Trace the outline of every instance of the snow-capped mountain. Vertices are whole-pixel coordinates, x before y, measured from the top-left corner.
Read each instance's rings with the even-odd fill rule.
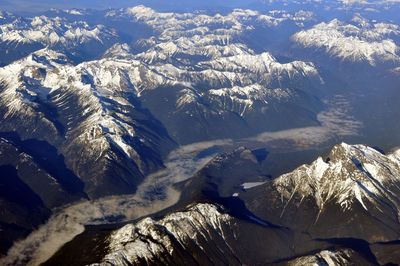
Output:
[[[290,173],[282,176],[270,183],[266,184],[259,188],[258,195],[252,199],[248,198],[251,203],[248,204],[249,208],[262,218],[283,226],[305,230],[315,238],[333,238],[342,237],[364,239],[370,243],[396,240],[400,233],[400,227],[398,218],[399,200],[399,150],[387,156],[372,148],[361,145],[353,145],[341,144],[334,147],[325,161],[321,157],[309,165],[304,165]],[[258,205],[267,198],[270,203],[268,207]]]
[[[223,131],[221,135],[216,135],[220,128],[214,129],[205,135],[196,129],[202,128],[225,113],[227,120],[221,127],[231,124],[231,128],[240,128],[244,124],[242,120],[250,122],[250,127],[236,130],[238,136],[251,134],[251,132],[265,130],[255,125],[258,110],[262,109],[261,117],[273,117],[281,102],[307,112],[320,109],[320,104],[307,94],[314,87],[324,83],[313,63],[296,61],[282,64],[269,53],[257,54],[243,44],[237,44],[237,55],[227,54],[214,54],[209,59],[200,57],[194,66],[179,62],[179,57],[200,56],[199,51],[190,46],[176,54],[173,39],[170,46],[164,46],[168,56],[162,61],[148,60],[148,55],[160,47],[158,43],[147,42],[151,47],[136,55],[127,44],[116,44],[105,53],[102,59],[82,63],[75,66],[69,55],[56,51],[59,44],[69,51],[69,31],[77,25],[90,26],[78,22],[61,26],[61,18],[36,17],[30,21],[31,31],[7,29],[19,36],[29,37],[33,34],[33,39],[14,39],[23,43],[33,41],[39,42],[41,38],[31,32],[48,29],[50,37],[55,29],[65,30],[66,37],[46,40],[55,45],[54,49],[48,48],[39,50],[20,60],[0,69],[0,74],[3,84],[1,107],[4,120],[1,127],[6,131],[17,131],[23,138],[34,137],[45,140],[60,149],[68,165],[78,175],[101,191],[101,186],[92,175],[113,175],[115,166],[119,175],[140,176],[162,165],[158,150],[161,141],[152,137],[161,134],[144,132],[133,121],[142,115],[151,121],[150,128],[162,128],[145,109],[141,109],[142,104],[162,122],[175,140],[183,143],[228,135],[232,130]],[[82,32],[79,28],[74,31],[83,33],[71,45],[87,41],[92,37],[100,41],[99,35],[92,36],[89,32],[98,32],[98,28]],[[137,168],[121,168],[113,163],[121,160],[134,161]],[[195,121],[196,134],[190,134],[180,125],[189,123]],[[138,151],[145,147],[154,152],[151,159]],[[168,101],[164,104],[157,99],[164,93]],[[78,161],[71,154],[78,152],[83,155]],[[87,172],[86,165],[92,165],[94,172]],[[170,19],[176,15],[160,13]],[[168,142],[167,132],[162,132],[163,138]],[[207,36],[215,35],[212,31],[203,33]],[[209,116],[204,123],[197,119]],[[20,24],[11,24],[3,27],[16,27]],[[268,123],[271,128],[280,126]],[[89,184],[86,192],[91,194]],[[29,121],[22,124],[15,121]],[[128,186],[122,190],[129,192]],[[234,17],[239,16],[238,10]],[[20,22],[27,23],[28,19]]]
[[[200,13],[164,13],[142,6],[129,9],[111,11],[105,16],[110,19],[118,19],[128,16],[135,20],[149,25],[157,34],[149,38],[140,40],[132,48],[125,44],[112,46],[106,53],[104,57],[114,60],[137,62],[141,75],[140,82],[130,74],[131,83],[136,87],[145,106],[165,125],[172,137],[180,143],[188,143],[205,139],[232,137],[232,132],[235,137],[254,134],[263,130],[280,128],[295,124],[296,119],[277,125],[274,117],[277,117],[276,110],[284,106],[302,113],[316,113],[323,104],[311,95],[324,93],[324,82],[314,64],[295,60],[283,64],[268,52],[257,53],[240,39],[256,27],[275,27],[284,21],[308,21],[312,19],[312,14],[305,12],[298,12],[292,15],[282,12],[272,12],[267,15],[254,11],[237,9],[226,15],[217,14],[213,16]],[[192,124],[193,132],[182,131],[181,124]],[[166,98],[166,102],[153,101],[157,94]],[[206,125],[210,123],[223,126],[211,129]],[[254,123],[257,119],[264,119],[266,124]],[[309,119],[308,124],[315,124],[316,119]],[[164,88],[170,86],[169,91]]]
[[[1,88],[0,93],[0,114],[2,121],[0,126],[1,136],[6,142],[0,144],[5,150],[12,142],[20,155],[12,157],[8,151],[0,164],[11,165],[15,168],[15,179],[25,183],[24,189],[41,204],[37,205],[44,210],[38,218],[29,222],[24,221],[25,209],[29,210],[29,201],[19,200],[17,206],[21,211],[16,213],[15,220],[5,219],[1,228],[9,228],[12,223],[19,227],[17,233],[12,234],[14,238],[24,235],[45,220],[52,209],[83,198],[96,198],[108,195],[134,193],[139,185],[147,174],[163,167],[162,158],[175,144],[164,128],[140,103],[136,98],[136,91],[122,80],[116,87],[103,87],[94,81],[100,78],[104,83],[107,76],[94,76],[89,66],[81,65],[74,66],[65,54],[45,48],[0,69]],[[5,201],[4,210],[15,207],[8,198],[1,198]],[[26,156],[36,164],[26,167]],[[12,183],[7,183],[5,187],[12,190]],[[6,242],[8,248],[11,240],[7,239],[2,245]],[[37,177],[37,172],[43,173]]]
[[[163,264],[182,263],[185,261],[197,262],[195,257],[203,256],[205,261],[208,256],[210,256],[211,250],[203,249],[201,254],[194,255],[191,260],[183,256],[180,258],[173,256],[175,252],[175,247],[181,246],[181,252],[185,252],[193,244],[200,244],[205,240],[212,240],[226,245],[219,247],[218,253],[225,254],[228,264],[235,263],[235,257],[232,249],[227,243],[227,238],[233,237],[231,229],[234,225],[234,218],[220,211],[217,206],[207,204],[199,204],[190,207],[183,212],[174,213],[158,221],[148,218],[141,221],[137,225],[129,224],[114,232],[110,237],[109,241],[110,253],[106,256],[101,264],[122,265],[128,265],[141,261],[149,264],[158,262]],[[202,233],[199,232],[199,228],[202,228]],[[160,254],[165,254],[165,257]],[[228,261],[232,258],[231,262]]]
[[[79,67],[88,69],[95,78],[93,81],[96,86],[118,90],[125,90],[128,86],[142,100],[145,106],[164,124],[175,140],[184,143],[201,140],[207,138],[230,137],[218,129],[211,131],[204,129],[203,118],[210,123],[222,115],[227,116],[227,121],[223,125],[230,124],[242,127],[236,131],[238,136],[248,135],[265,129],[249,121],[252,116],[257,116],[257,110],[262,108],[261,117],[274,117],[272,105],[276,103],[283,102],[303,112],[316,112],[322,104],[311,95],[324,93],[324,82],[315,66],[309,62],[295,61],[287,63],[281,63],[268,52],[257,54],[245,45],[240,43],[229,46],[197,43],[187,44],[183,50],[174,43],[181,42],[181,38],[165,43],[158,43],[153,37],[145,41],[145,50],[137,54],[126,44],[116,44],[107,51],[101,60],[84,63]],[[197,133],[193,134],[183,131],[181,125],[189,123],[188,119],[198,127],[210,132],[206,136],[196,129]],[[157,95],[165,95],[167,101],[159,103]],[[250,127],[242,128],[243,122],[250,123]],[[269,127],[274,128],[276,123],[270,121]],[[220,53],[219,48],[229,49]]]
[[[200,34],[205,31],[212,31],[218,36],[233,37],[237,34],[241,34],[243,30],[251,30],[254,26],[254,22],[258,22],[268,26],[276,26],[285,21],[293,21],[300,24],[298,25],[303,27],[303,23],[314,19],[313,13],[304,11],[292,13],[283,10],[279,11],[275,10],[265,13],[260,12],[248,9],[235,9],[230,13],[226,15],[217,14],[212,16],[201,12],[189,13],[161,13],[145,6],[136,6],[136,7],[124,9],[116,11],[111,11],[106,15],[110,17],[131,16],[134,20],[141,21],[149,25],[153,28],[161,33],[161,37],[166,40],[179,38],[184,36],[188,37]],[[186,32],[183,36],[181,32]]]
[[[328,158],[328,162],[326,162],[320,157],[313,164],[299,168],[294,172],[280,178],[275,181],[275,186],[286,202],[295,194],[305,198],[310,196],[316,198],[316,202],[322,213],[325,206],[328,202],[334,202],[342,207],[343,211],[351,209],[354,204],[361,205],[367,212],[369,204],[375,208],[384,202],[380,201],[385,198],[388,202],[383,203],[398,208],[398,203],[396,187],[400,175],[399,168],[400,151],[387,156],[376,150],[365,146],[351,146],[344,143],[333,148]],[[384,206],[377,208],[382,210]],[[394,192],[390,187],[393,186]]]
[[[76,66],[71,65],[63,54],[47,49],[43,49],[0,70],[0,74],[3,84],[1,103],[3,122],[1,127],[3,131],[15,131],[24,138],[34,137],[45,140],[52,145],[58,147],[65,157],[67,165],[78,175],[94,186],[86,185],[87,192],[92,195],[105,192],[111,193],[113,185],[104,183],[100,180],[107,175],[117,184],[113,174],[115,170],[125,185],[123,189],[127,192],[135,186],[145,173],[158,168],[161,164],[162,141],[171,142],[159,123],[145,110],[140,107],[140,103],[135,100],[135,92],[122,81],[115,87],[103,87],[97,83],[96,79],[101,78],[105,83],[107,76],[100,73],[94,76],[89,65],[84,64]],[[147,131],[141,130],[141,126],[147,126]],[[78,151],[80,155],[79,159],[74,156]],[[101,186],[108,186],[105,191]],[[91,164],[91,170],[86,169]]]
[[[155,62],[171,60],[171,57],[179,57],[178,63],[193,65],[193,59],[197,61],[203,57],[210,58],[215,58],[223,56],[230,56],[243,54],[251,51],[241,39],[245,39],[247,35],[252,33],[257,28],[273,29],[285,23],[293,24],[296,29],[303,28],[305,23],[308,23],[314,20],[312,12],[301,12],[289,13],[285,11],[278,11],[274,10],[266,13],[261,13],[256,11],[244,9],[236,9],[225,15],[218,14],[212,15],[203,12],[193,13],[172,13],[158,12],[150,8],[143,6],[139,6],[131,8],[111,11],[106,14],[106,19],[116,20],[130,17],[132,21],[147,24],[154,32],[156,35],[147,40],[142,40],[137,44],[142,50],[144,46],[146,51],[140,56],[148,62]]]
[[[2,25],[0,29],[1,31],[0,39],[2,42],[29,43],[37,42],[47,46],[61,45],[66,47],[77,46],[94,40],[98,42],[102,42],[108,39],[115,38],[116,33],[100,25],[94,26],[89,26],[85,21],[79,21],[72,23],[68,23],[65,19],[59,18],[51,18],[44,16],[38,16],[40,17],[35,17],[30,20],[22,19],[18,19],[8,24]]]
[[[224,264],[236,265],[251,264],[269,264],[279,262],[283,265],[301,265],[324,261],[329,265],[345,265],[349,263],[361,263],[365,265],[387,262],[398,263],[400,258],[395,256],[387,261],[391,249],[396,247],[396,242],[399,238],[400,226],[398,218],[399,208],[398,201],[400,178],[400,149],[387,156],[374,149],[363,145],[348,145],[343,143],[334,147],[328,157],[328,163],[319,158],[310,165],[304,165],[295,170],[276,179],[243,191],[232,197],[224,198],[223,204],[197,203],[168,214],[161,218],[147,218],[108,233],[104,242],[107,250],[100,262],[91,265],[123,265],[199,263],[203,265]],[[235,157],[221,157],[208,165],[207,174],[218,169],[226,169],[221,165]],[[237,212],[243,205],[238,204],[238,198],[242,199],[250,212]],[[209,182],[218,176],[210,177]],[[385,243],[386,247],[376,246]]]
[[[400,151],[386,155],[364,145],[336,145],[328,156],[298,167],[335,144],[344,141],[382,145],[386,151],[398,144],[398,88],[400,28],[397,20],[372,10],[376,5],[351,4],[347,1],[310,1],[257,1],[240,8],[177,12],[141,6],[118,9],[97,10],[85,9],[51,10],[31,18],[0,11],[0,257],[8,251],[7,259],[0,258],[0,262],[30,263],[46,261],[64,242],[64,247],[51,258],[47,265],[104,264],[169,264],[292,265],[318,262],[343,264],[354,262],[361,264],[398,263],[397,249],[399,239]],[[124,225],[91,226],[82,234],[77,236],[89,222],[97,223],[125,221]],[[61,235],[68,230],[67,237],[52,245],[53,232]],[[96,206],[91,213],[79,213],[93,202]],[[389,4],[381,7],[388,13],[393,13]],[[13,242],[30,235],[9,249]],[[68,215],[70,210],[82,216]]]
[[[314,254],[306,256],[299,257],[289,261],[283,264],[292,266],[313,265],[327,265],[331,266],[336,265],[374,265],[374,264],[365,259],[362,255],[355,251],[350,249],[343,249],[337,248],[339,249],[328,250],[324,250]]]
[[[399,43],[400,29],[398,25],[386,23],[373,23],[361,17],[357,16],[353,19],[353,24],[347,24],[336,19],[327,23],[323,22],[314,26],[310,29],[304,30],[297,33],[291,39],[298,45],[305,48],[309,48],[317,50],[321,50],[328,55],[345,61],[354,62],[365,62],[373,66],[380,63],[387,63],[398,64],[399,60]]]
[[[77,61],[97,56],[118,40],[118,36],[114,29],[109,29],[102,25],[90,25],[84,21],[80,21],[70,22],[64,18],[54,17],[39,16],[29,19],[19,17],[12,20],[8,19],[8,23],[0,24],[0,51],[4,57],[0,60],[0,65],[4,65],[29,54],[34,51],[47,47],[60,51],[69,53],[71,58]]]

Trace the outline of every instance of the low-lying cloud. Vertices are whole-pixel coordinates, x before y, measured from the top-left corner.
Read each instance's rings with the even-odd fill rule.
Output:
[[[20,241],[17,241],[9,251],[7,257],[0,259],[0,265],[38,265],[44,262],[48,259],[62,246],[84,231],[85,225],[92,224],[106,224],[111,222],[115,222],[115,217],[121,217],[120,221],[127,221],[151,214],[175,204],[179,199],[180,193],[171,187],[174,183],[188,179],[193,175],[213,158],[213,154],[203,158],[195,159],[198,152],[209,148],[215,145],[225,145],[230,141],[220,140],[215,142],[205,142],[184,146],[172,152],[168,157],[165,164],[166,168],[147,177],[145,182],[139,187],[137,193],[133,195],[128,195],[107,197],[92,201],[84,201],[68,206],[57,212],[43,225],[37,230],[33,232],[26,238]],[[162,197],[158,197],[154,198],[149,196],[154,188],[162,190]]]
[[[181,147],[170,153],[165,163],[166,168],[148,176],[138,189],[136,194],[130,195],[107,197],[93,201],[80,202],[67,207],[57,212],[42,226],[37,230],[31,233],[26,239],[16,242],[6,257],[0,260],[0,265],[37,265],[46,261],[63,245],[84,231],[85,224],[103,224],[115,222],[114,217],[121,217],[121,221],[127,221],[148,215],[173,205],[179,200],[180,193],[173,188],[173,184],[190,178],[213,158],[215,153],[201,158],[197,156],[200,152],[216,146],[233,148],[240,143],[256,142],[263,146],[278,141],[285,141],[295,149],[307,149],[334,139],[357,134],[362,124],[349,115],[350,106],[344,97],[337,96],[330,104],[330,108],[317,116],[321,125],[317,126],[292,129],[274,132],[265,132],[255,137],[239,141],[235,141],[228,139],[197,143]],[[154,191],[160,192],[153,197]]]
[[[277,141],[285,141],[287,142],[291,149],[303,150],[323,144],[335,139],[342,139],[343,137],[357,135],[363,124],[350,115],[349,114],[351,107],[349,103],[344,96],[338,95],[328,104],[330,108],[318,114],[317,118],[320,123],[320,126],[314,126],[284,130],[275,132],[265,132],[250,139],[250,140],[263,143],[264,144],[272,143]],[[282,142],[281,142],[277,145],[282,145]]]

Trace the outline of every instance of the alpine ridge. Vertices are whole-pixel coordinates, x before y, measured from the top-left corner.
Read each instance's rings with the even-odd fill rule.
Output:
[[[399,81],[400,4],[396,1],[355,1],[193,0],[148,1],[146,5],[129,6],[132,2],[123,0],[110,2],[111,6],[103,9],[104,1],[38,1],[21,4],[21,0],[0,2],[0,52],[0,264],[9,265],[282,265],[384,265],[399,264],[400,218],[400,168]]]
[[[333,265],[346,265],[350,263],[361,263],[365,265],[372,265],[384,262],[392,249],[398,246],[395,240],[399,238],[400,226],[398,218],[399,208],[398,200],[400,179],[400,150],[385,155],[375,149],[362,145],[350,145],[343,143],[334,147],[327,157],[326,162],[321,158],[308,165],[304,165],[273,180],[258,184],[238,193],[222,203],[195,203],[159,218],[147,218],[109,232],[104,242],[108,250],[100,262],[90,265],[129,265],[189,263],[199,263],[205,265],[213,265],[217,263],[236,265],[248,264],[301,265],[318,261],[324,261]],[[230,204],[240,199],[250,211],[246,219],[237,216]],[[213,169],[223,169],[224,160],[232,160],[231,156],[216,160],[207,167],[207,173],[211,173]],[[393,257],[391,263],[399,263],[399,257]]]

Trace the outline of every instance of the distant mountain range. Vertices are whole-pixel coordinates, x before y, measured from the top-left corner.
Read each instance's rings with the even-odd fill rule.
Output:
[[[249,8],[231,8],[245,3],[194,2],[190,8],[209,6],[207,10],[172,12],[177,1],[157,11],[158,2],[126,8],[95,9],[109,3],[100,1],[86,9],[52,9],[32,17],[0,11],[0,253],[5,255],[17,240],[24,239],[67,206],[74,206],[79,202],[98,202],[118,198],[121,205],[129,201],[129,196],[120,200],[121,195],[135,195],[134,203],[148,209],[148,202],[167,200],[172,190],[177,195],[175,200],[145,212],[154,215],[131,221],[116,209],[103,219],[107,226],[93,226],[60,249],[47,263],[55,265],[74,265],[97,263],[101,265],[162,264],[257,264],[300,265],[315,262],[369,264],[399,263],[398,245],[400,228],[398,220],[400,162],[398,149],[386,155],[380,149],[361,145],[337,144],[343,141],[385,144],[386,151],[398,144],[398,98],[400,28],[390,12],[398,7],[395,2],[375,3],[340,1],[327,2],[331,10],[322,9],[320,1],[287,2],[261,1],[248,4]],[[17,256],[11,251],[7,257],[0,258],[0,265],[26,264],[32,258],[22,253]],[[334,146],[329,155],[294,170],[292,166],[309,161],[310,155],[322,154]],[[389,11],[379,20],[374,9],[377,5]],[[165,180],[171,168],[184,178]],[[172,168],[170,156],[183,151],[186,157],[176,157]],[[154,185],[143,193],[143,185],[154,180]],[[292,163],[284,163],[290,152]]]

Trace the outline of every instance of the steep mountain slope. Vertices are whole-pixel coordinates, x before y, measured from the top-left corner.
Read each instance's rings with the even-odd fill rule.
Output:
[[[2,211],[0,219],[0,253],[4,255],[14,240],[24,237],[44,222],[55,208],[86,198],[95,198],[110,194],[133,193],[138,185],[148,173],[163,166],[161,157],[174,145],[163,128],[135,99],[131,92],[114,92],[125,101],[119,104],[111,99],[111,93],[101,94],[88,85],[90,78],[84,71],[75,71],[73,63],[99,56],[120,38],[115,31],[100,25],[91,25],[85,21],[86,17],[81,17],[79,21],[72,21],[64,18],[40,16],[32,18],[18,17],[6,12],[0,12],[0,66],[8,65],[0,69],[0,151],[1,183],[0,203]]]
[[[373,23],[361,17],[357,16],[353,19],[352,24],[347,24],[336,19],[327,23],[323,22],[314,26],[310,29],[301,31],[295,34],[292,39],[296,44],[302,47],[324,52],[329,56],[345,61],[358,63],[363,62],[367,63],[372,66],[380,64],[387,64],[391,65],[399,63],[399,50],[398,46],[400,33],[399,26],[395,24],[383,23]]]
[[[273,264],[276,265],[287,265],[291,266],[312,265],[374,265],[374,264],[365,259],[363,256],[353,250],[349,249],[343,249],[337,248],[339,249],[328,250],[324,250],[312,255],[304,256],[285,262]]]
[[[156,68],[158,73],[162,73],[171,80],[180,82],[168,90],[164,87],[156,90],[142,92],[142,98],[144,103],[166,126],[171,135],[181,143],[185,143],[207,139],[250,136],[263,131],[282,129],[290,126],[316,125],[316,114],[323,105],[313,94],[324,94],[318,86],[323,87],[321,79],[315,67],[311,63],[295,62],[284,64],[280,63],[268,53],[258,55],[248,54],[229,57],[225,57],[197,63],[195,71],[191,69],[187,70],[169,65],[165,67]],[[193,132],[183,132],[181,124],[191,124]],[[166,102],[161,106],[159,102],[155,102],[156,94],[166,98]],[[287,112],[292,114],[287,121],[279,118]],[[209,123],[216,126],[210,128]]]
[[[70,22],[65,19],[58,17],[52,18],[44,16],[40,16],[29,19],[19,17],[12,20],[6,17],[6,21],[10,23],[0,23],[0,52],[2,55],[0,66],[5,65],[23,57],[34,51],[47,47],[61,51],[68,52],[71,58],[76,61],[80,61],[98,56],[119,39],[116,32],[101,25],[92,26],[84,21],[80,21]]]
[[[4,175],[23,184],[24,188],[36,199],[43,210],[35,214],[38,218],[27,221],[25,210],[31,212],[30,201],[19,202],[18,208],[22,210],[3,217],[6,224],[13,224],[19,233],[3,235],[8,239],[1,243],[2,251],[10,245],[10,240],[25,235],[48,217],[50,210],[85,197],[92,199],[108,195],[134,193],[146,175],[163,167],[162,157],[175,145],[164,128],[135,98],[135,93],[128,88],[117,90],[109,90],[97,88],[91,82],[94,78],[86,69],[73,66],[65,55],[48,49],[42,49],[21,60],[0,69],[1,88],[0,113],[2,120],[0,127],[0,135],[6,142],[0,145],[9,151],[9,142],[18,149],[17,155],[13,156],[8,152],[4,153],[1,165],[15,170],[6,171]],[[4,209],[13,209],[15,205],[7,198],[0,195]],[[21,167],[25,154],[39,166]],[[12,183],[5,186],[12,190]],[[22,169],[28,169],[21,173]]]
[[[293,4],[297,7],[265,11],[238,9],[220,12],[198,11],[190,13],[162,12],[143,6],[119,9],[95,10],[52,10],[34,18],[24,18],[0,11],[0,257],[14,241],[25,236],[44,222],[56,209],[83,199],[97,202],[99,209],[105,208],[103,197],[110,196],[107,207],[138,206],[147,213],[154,213],[152,197],[164,202],[159,206],[170,206],[164,184],[171,184],[188,173],[187,168],[180,169],[179,155],[172,164],[175,171],[163,172],[166,155],[174,148],[183,144],[204,145],[202,141],[250,145],[262,143],[281,152],[276,158],[288,159],[284,150],[291,149],[299,153],[289,155],[303,158],[290,163],[278,162],[267,169],[283,169],[316,152],[303,149],[323,149],[319,145],[360,138],[365,144],[374,133],[388,146],[398,145],[393,137],[399,129],[394,118],[389,119],[391,134],[377,134],[371,127],[385,123],[386,116],[396,117],[396,94],[387,90],[396,87],[399,70],[399,26],[388,19],[366,19],[358,14],[348,23],[349,15],[364,4],[351,5],[348,1],[328,3],[335,10],[317,10],[322,2],[311,0]],[[132,221],[124,227],[120,225],[94,226],[67,245],[49,263],[55,265],[82,263],[141,264],[264,264],[347,263],[372,264],[399,263],[399,151],[387,156],[367,146],[342,144],[335,147],[327,159],[318,159],[272,181],[269,173],[263,172],[256,152],[243,148],[216,157],[189,180],[178,184],[171,190],[180,189],[180,201],[174,206],[141,221]],[[202,162],[220,148],[206,149],[201,158],[181,158],[186,164]],[[65,223],[75,219],[80,228],[92,221],[103,222],[99,216],[79,220],[70,215]],[[30,260],[33,252],[28,239],[23,248],[14,250],[30,250],[14,261]],[[370,121],[384,120],[363,131],[366,136],[352,136]],[[284,8],[291,1],[268,1],[267,6]],[[110,221],[123,220],[110,210]],[[140,184],[145,184],[145,192],[136,193]],[[333,17],[339,17],[326,23],[319,20]],[[139,210],[133,217],[144,217]],[[263,149],[261,157],[269,156]]]
[[[171,213],[162,218],[146,218],[134,224],[130,224],[106,234],[103,244],[107,252],[99,265],[129,265],[189,263],[199,263],[204,265],[229,264],[234,265],[255,264],[301,265],[314,262],[321,262],[343,265],[350,263],[369,265],[380,263],[399,263],[400,257],[393,252],[400,237],[399,211],[400,151],[385,155],[367,146],[342,144],[334,147],[326,163],[320,158],[311,164],[302,166],[292,172],[258,186],[240,191],[232,197],[226,196],[215,200],[221,203],[197,203]],[[213,169],[223,169],[224,159],[220,158],[208,166],[208,173]],[[205,174],[210,180],[205,183],[206,187],[217,188],[220,182],[208,183],[219,176]],[[225,158],[232,161],[232,155]],[[244,209],[240,202],[249,208]],[[185,191],[191,189],[186,185]],[[201,174],[194,178],[200,178]]]
[[[116,44],[104,53],[103,59],[81,64],[80,69],[89,68],[95,84],[102,87],[110,86],[118,90],[125,90],[129,88],[141,97],[140,102],[162,122],[172,137],[179,143],[185,144],[208,139],[249,136],[267,130],[275,130],[296,126],[317,125],[316,113],[320,111],[323,104],[315,97],[325,93],[323,81],[313,63],[297,61],[282,63],[268,52],[256,53],[246,45],[245,35],[256,27],[275,27],[281,23],[288,21],[301,27],[303,22],[312,20],[312,14],[305,12],[290,13],[284,12],[271,12],[265,15],[255,11],[237,9],[225,15],[210,15],[199,13],[163,13],[141,6],[134,8],[109,11],[105,17],[105,22],[109,23],[130,17],[132,21],[148,25],[154,30],[154,36],[140,40],[132,47],[126,44]],[[66,18],[41,16],[31,19],[18,19],[18,23],[5,24],[2,34],[5,41],[22,45],[26,44],[36,46],[29,51],[48,45],[53,50],[61,52],[74,63],[79,53],[73,49],[80,48],[93,41],[100,43],[103,49],[120,37],[114,31],[101,26],[91,26],[85,22],[72,22]],[[192,124],[192,132],[187,132],[181,125]],[[216,128],[210,127],[210,124],[222,125]],[[168,26],[175,26],[172,32]],[[47,32],[45,36],[39,32]],[[83,19],[84,15],[77,16]]]
[[[0,130],[16,132],[24,139],[33,138],[44,140],[57,148],[64,156],[68,167],[85,180],[87,192],[91,195],[96,196],[121,192],[131,192],[146,173],[153,171],[162,165],[161,155],[173,145],[167,134],[160,124],[153,118],[149,112],[141,108],[140,104],[135,98],[135,93],[121,83],[119,89],[96,87],[92,80],[101,76],[94,77],[85,65],[75,67],[69,63],[64,55],[47,49],[32,54],[28,57],[1,69],[0,74],[4,82],[1,103],[3,122]]]
[[[200,11],[189,13],[158,12],[151,8],[142,5],[115,11],[111,11],[106,15],[110,17],[131,16],[133,19],[145,22],[158,31],[162,33],[162,37],[166,38],[172,38],[181,37],[180,32],[186,30],[187,33],[182,36],[198,34],[202,32],[198,29],[214,30],[223,34],[239,32],[244,29],[251,30],[251,27],[245,27],[257,21],[270,26],[275,26],[285,21],[293,21],[300,24],[298,25],[303,27],[303,23],[312,20],[313,16],[312,12],[297,12],[293,13],[283,10],[271,10],[264,13],[248,9],[234,9],[229,14],[223,15],[219,13],[212,15]]]
[[[399,151],[389,155],[383,155],[378,151],[368,147],[360,145],[351,146],[346,144],[341,144],[333,148],[325,163],[320,157],[312,164],[308,166],[302,166],[291,173],[282,176],[258,189],[257,194],[246,196],[247,206],[256,214],[277,224],[294,228],[308,233],[314,237],[323,239],[334,238],[347,238],[364,239],[370,243],[391,241],[399,239],[400,227],[398,216],[399,202],[399,158]],[[271,203],[267,205],[262,204],[266,200]]]
[[[115,44],[120,38],[121,29],[113,29],[85,21],[94,21],[92,11],[50,12],[48,16],[21,18],[3,12],[0,27],[0,53],[4,55],[0,64],[8,64],[0,69],[0,131],[4,140],[30,156],[37,165],[25,175],[17,171],[13,178],[21,181],[40,204],[44,214],[27,226],[22,222],[23,215],[16,214],[16,225],[24,229],[17,235],[10,236],[4,246],[9,246],[9,240],[24,235],[47,218],[52,209],[85,197],[93,199],[109,195],[133,193],[148,174],[163,167],[163,158],[175,145],[225,137],[244,137],[263,131],[318,123],[315,115],[324,106],[313,94],[320,94],[323,81],[313,63],[297,61],[282,63],[268,52],[255,53],[238,36],[251,29],[251,24],[256,22],[270,28],[286,20],[300,24],[309,19],[309,14],[274,14],[264,15],[248,10],[238,10],[226,15],[159,13],[143,7],[131,9],[109,11],[103,22],[121,27],[126,15],[133,21],[147,25],[154,30],[154,36],[147,38],[149,32],[144,33],[145,38],[133,45]],[[20,164],[19,156],[2,164],[14,168]],[[34,172],[39,170],[53,178],[34,179]],[[180,25],[173,33],[164,25],[173,25],[175,20]],[[29,145],[46,147],[42,153],[29,149]],[[20,202],[19,208],[30,209],[28,202]],[[4,206],[10,209],[13,205],[5,198]],[[149,12],[151,17],[140,16]],[[55,158],[46,162],[42,158]]]
[[[8,134],[0,133],[0,171],[1,175],[0,194],[0,203],[2,214],[0,217],[0,231],[2,231],[0,239],[0,252],[5,253],[15,239],[25,236],[47,219],[53,208],[73,202],[86,197],[83,191],[83,183],[69,170],[66,167],[62,156],[58,155],[56,150],[45,142],[33,140],[21,141],[16,134]]]
[[[114,46],[105,53],[103,59],[82,64],[80,68],[86,68],[95,76],[103,77],[93,79],[96,86],[105,87],[109,86],[121,91],[120,86],[128,87],[135,92],[139,99],[166,127],[171,136],[179,143],[185,144],[201,140],[229,137],[240,137],[252,135],[267,130],[272,130],[304,125],[317,124],[316,114],[324,105],[313,95],[324,95],[324,83],[315,66],[311,63],[296,61],[288,63],[281,63],[269,53],[256,54],[251,50],[232,56],[224,56],[208,60],[202,57],[188,61],[181,61],[178,57],[186,57],[193,53],[200,57],[195,48],[179,55],[173,53],[168,53],[168,58],[159,62],[147,61],[147,55],[153,53],[154,47],[135,55],[127,44],[119,44]],[[287,122],[279,118],[289,112],[293,115]],[[187,128],[181,125],[192,125],[193,132],[189,132]],[[211,123],[218,127],[209,127]],[[266,123],[259,123],[260,119]]]
[[[278,12],[265,15],[249,10],[236,10],[225,15],[213,15],[190,13],[162,13],[146,7],[139,6],[134,8],[108,12],[106,18],[113,19],[129,16],[135,21],[145,23],[154,29],[155,34],[150,38],[140,40],[132,48],[125,44],[114,46],[106,52],[103,60],[117,65],[116,59],[121,63],[133,62],[137,69],[135,73],[125,75],[135,87],[144,104],[166,127],[171,136],[179,143],[185,144],[208,139],[249,136],[267,130],[274,130],[296,126],[317,124],[316,115],[323,105],[316,97],[324,94],[324,82],[315,66],[309,62],[294,61],[283,64],[268,52],[257,53],[247,46],[245,35],[256,27],[274,27],[283,21],[302,22],[310,20],[312,16],[307,13],[285,14]],[[191,127],[181,127],[190,123]],[[283,116],[290,119],[284,121]]]
[[[289,240],[284,234],[273,230],[258,228],[250,223],[238,220],[227,214],[224,210],[217,206],[209,204],[199,204],[189,207],[183,211],[174,213],[158,221],[148,218],[135,225],[127,225],[112,234],[109,239],[110,252],[100,265],[130,265],[153,264],[157,265],[188,264],[214,265],[218,264],[241,265],[245,263],[250,263],[253,256],[262,252],[264,256],[277,259],[285,253],[290,253]],[[251,249],[247,244],[252,243],[255,238],[268,240],[277,244],[270,248],[262,248],[261,243],[256,243]]]
[[[70,23],[60,18],[49,18],[45,16],[31,18],[33,20],[28,20],[20,18],[10,23],[1,26],[1,36],[0,38],[2,42],[29,43],[37,42],[46,45],[54,46],[58,44],[68,47],[77,46],[88,42],[94,40],[101,42],[104,40],[115,37],[115,33],[99,25],[91,28],[87,23],[80,21],[74,23]]]

